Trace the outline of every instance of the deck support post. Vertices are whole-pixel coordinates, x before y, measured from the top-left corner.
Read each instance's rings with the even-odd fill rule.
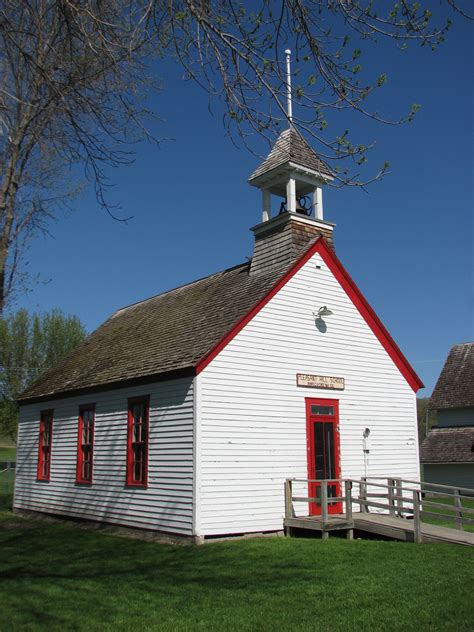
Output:
[[[413,490],[413,505],[414,527],[414,540],[417,544],[422,542],[421,526],[420,511],[420,494],[419,490]]]
[[[456,528],[460,530],[463,530],[462,510],[462,506],[459,489],[454,489],[454,503],[456,514],[455,518]]]
[[[292,479],[287,479],[284,484],[285,498],[285,517],[290,518],[294,517],[294,514],[292,498]]]

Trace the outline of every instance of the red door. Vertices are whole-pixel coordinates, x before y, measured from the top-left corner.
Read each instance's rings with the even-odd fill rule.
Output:
[[[308,489],[309,496],[319,501],[309,503],[310,515],[321,515],[321,484],[317,481],[332,479],[340,479],[339,419],[338,408],[338,400],[326,399],[316,399],[306,398],[307,434],[308,478],[314,482],[309,482]],[[340,483],[328,483],[328,499],[340,496]],[[335,514],[342,512],[342,502],[328,504],[328,513]]]

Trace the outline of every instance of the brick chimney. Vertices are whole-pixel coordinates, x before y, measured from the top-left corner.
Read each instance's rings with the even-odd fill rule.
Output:
[[[304,252],[317,237],[322,236],[331,248],[334,248],[333,241],[333,232],[334,224],[321,220],[294,213],[285,212],[259,224],[251,229],[255,236],[255,246],[250,268],[250,275],[266,273],[272,270],[284,270]]]

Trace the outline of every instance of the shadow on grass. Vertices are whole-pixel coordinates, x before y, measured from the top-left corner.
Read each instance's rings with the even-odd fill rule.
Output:
[[[418,546],[393,542],[347,542],[343,540],[318,541],[277,538],[216,543],[199,547],[176,547],[97,533],[68,525],[26,520],[33,527],[29,530],[0,530],[0,604],[0,630],[8,620],[11,629],[86,629],[108,629],[237,630],[312,629],[316,620],[320,630],[355,629],[408,629],[416,616],[417,628],[469,629],[472,612],[469,581],[473,556],[461,547],[424,545]]]

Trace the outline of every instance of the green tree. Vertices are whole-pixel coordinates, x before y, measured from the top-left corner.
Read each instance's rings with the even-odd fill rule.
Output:
[[[16,401],[22,391],[45,371],[70,352],[86,337],[86,330],[78,317],[65,315],[61,310],[55,309],[48,313],[40,314],[36,313],[30,314],[23,308],[14,313],[0,319],[0,434],[15,438],[18,419],[18,406]]]

